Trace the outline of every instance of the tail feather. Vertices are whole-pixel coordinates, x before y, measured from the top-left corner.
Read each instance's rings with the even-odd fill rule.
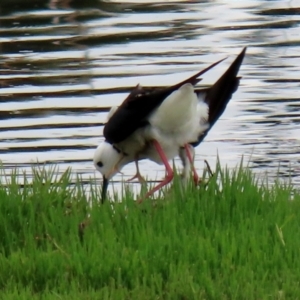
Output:
[[[208,132],[223,113],[226,107],[232,96],[239,86],[239,82],[241,77],[237,77],[239,70],[246,52],[246,46],[242,51],[227,70],[213,86],[207,89],[206,96],[204,100],[208,105],[209,109],[209,128],[199,137],[197,142],[191,143],[194,146],[196,146],[202,142]]]

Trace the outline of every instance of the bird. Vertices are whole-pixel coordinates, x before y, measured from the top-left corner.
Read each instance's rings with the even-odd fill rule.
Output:
[[[224,60],[220,60],[185,80],[169,87],[143,87],[138,84],[130,93],[119,107],[113,107],[109,113],[104,127],[103,134],[105,139],[96,149],[93,160],[96,170],[102,174],[103,178],[101,202],[105,202],[109,180],[126,165],[131,162],[135,162],[137,169],[136,177],[141,178],[138,167],[138,160],[149,159],[159,164],[164,164],[166,171],[166,178],[147,193],[145,199],[151,195],[173,179],[173,171],[168,161],[179,155],[183,165],[183,173],[186,178],[192,169],[195,183],[199,178],[193,164],[195,153],[194,148],[200,144],[215,123],[223,113],[232,95],[238,88],[240,79],[237,75],[246,52],[246,46],[223,75],[210,87],[201,89],[194,86],[201,80],[200,76]]]

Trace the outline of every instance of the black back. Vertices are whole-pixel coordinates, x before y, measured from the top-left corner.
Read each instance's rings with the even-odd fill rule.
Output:
[[[202,70],[191,77],[175,85],[164,88],[157,88],[153,89],[149,88],[143,88],[138,85],[132,91],[104,126],[103,134],[106,140],[110,143],[118,143],[124,140],[139,128],[143,127],[148,123],[147,119],[152,112],[173,92],[186,83],[190,83],[195,86],[201,79],[197,78],[225,59],[223,59]]]
[[[201,143],[207,134],[208,132],[223,113],[226,107],[232,96],[239,86],[239,82],[241,77],[237,77],[239,70],[246,52],[246,46],[226,71],[213,86],[205,90],[196,90],[196,92],[200,93],[206,92],[205,102],[209,105],[209,122],[210,126],[200,137],[199,135],[198,141],[191,143],[194,147]]]

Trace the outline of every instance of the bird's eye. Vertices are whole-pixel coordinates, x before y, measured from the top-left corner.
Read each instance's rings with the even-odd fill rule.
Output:
[[[97,161],[97,166],[101,168],[103,167],[103,164],[100,160],[98,163]]]

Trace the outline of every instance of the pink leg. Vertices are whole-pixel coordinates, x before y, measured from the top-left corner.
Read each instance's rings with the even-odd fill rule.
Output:
[[[144,198],[147,198],[164,186],[170,182],[171,182],[174,176],[173,171],[163,150],[158,141],[154,140],[152,142],[162,161],[165,166],[166,170],[166,174],[167,172],[165,179],[159,184],[147,193]],[[143,200],[144,199],[141,199],[137,200],[137,203],[141,203]]]
[[[190,151],[189,146],[188,144],[184,144],[186,145],[184,146],[186,151],[187,156],[192,167],[193,177],[195,185],[198,185],[199,181],[199,177],[194,166],[194,162]]]

